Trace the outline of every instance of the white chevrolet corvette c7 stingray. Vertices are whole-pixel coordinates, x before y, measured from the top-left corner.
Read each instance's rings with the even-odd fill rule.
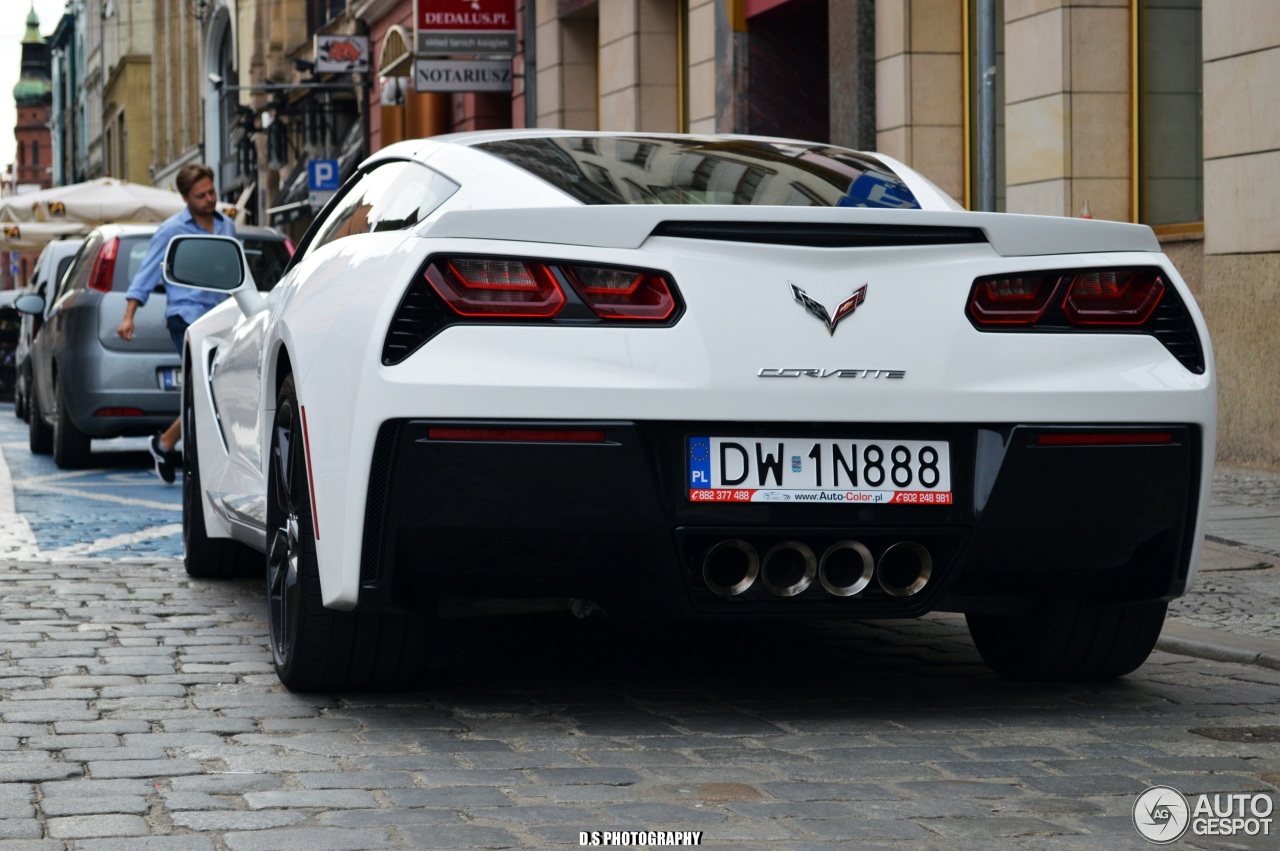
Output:
[[[1210,341],[1192,295],[1145,225],[964,211],[917,172],[887,157],[787,139],[498,130],[398,143],[370,158],[318,216],[278,286],[265,298],[252,288],[236,243],[215,237],[176,238],[166,257],[167,280],[236,293],[188,331],[184,361],[184,527],[187,571],[206,578],[266,567],[271,648],[280,680],[294,689],[385,687],[417,681],[437,611],[462,602],[652,618],[869,619],[964,611],[976,646],[990,667],[1013,678],[1080,679],[1120,676],[1142,664],[1157,639],[1168,603],[1194,579],[1213,460],[1216,392]]]

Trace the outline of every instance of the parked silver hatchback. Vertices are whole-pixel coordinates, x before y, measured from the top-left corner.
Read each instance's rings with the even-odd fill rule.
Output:
[[[157,225],[105,225],[91,231],[51,298],[38,305],[44,316],[44,327],[33,342],[31,352],[31,383],[28,389],[29,447],[34,454],[52,453],[56,464],[63,468],[84,467],[90,462],[91,439],[146,435],[167,427],[178,416],[182,376],[180,356],[174,349],[165,321],[166,300],[161,289],[136,312],[134,338],[126,343],[116,331],[124,313],[127,290],[140,265]],[[260,290],[270,289],[279,278],[292,253],[292,244],[282,235],[270,229],[242,226],[237,229]]]

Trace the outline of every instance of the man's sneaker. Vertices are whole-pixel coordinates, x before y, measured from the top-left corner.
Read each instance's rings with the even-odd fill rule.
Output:
[[[160,442],[160,434],[156,433],[148,442],[148,449],[153,459],[155,473],[166,483],[172,484],[175,480],[175,468],[169,457],[169,453],[163,448]]]

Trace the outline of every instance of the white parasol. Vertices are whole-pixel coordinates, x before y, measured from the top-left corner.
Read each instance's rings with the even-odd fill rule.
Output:
[[[101,178],[92,181],[0,198],[0,223],[7,222],[15,223],[30,222],[57,224],[75,223],[92,226],[114,222],[160,222],[183,209],[186,205],[178,193],[111,178]]]

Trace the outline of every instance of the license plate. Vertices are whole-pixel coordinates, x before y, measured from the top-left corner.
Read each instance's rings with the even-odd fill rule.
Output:
[[[159,383],[162,390],[180,390],[182,387],[182,370],[179,368],[172,367],[170,368],[159,368],[157,371]]]
[[[689,437],[689,500],[693,502],[744,502],[947,505],[952,503],[948,441],[873,439],[696,437]]]

